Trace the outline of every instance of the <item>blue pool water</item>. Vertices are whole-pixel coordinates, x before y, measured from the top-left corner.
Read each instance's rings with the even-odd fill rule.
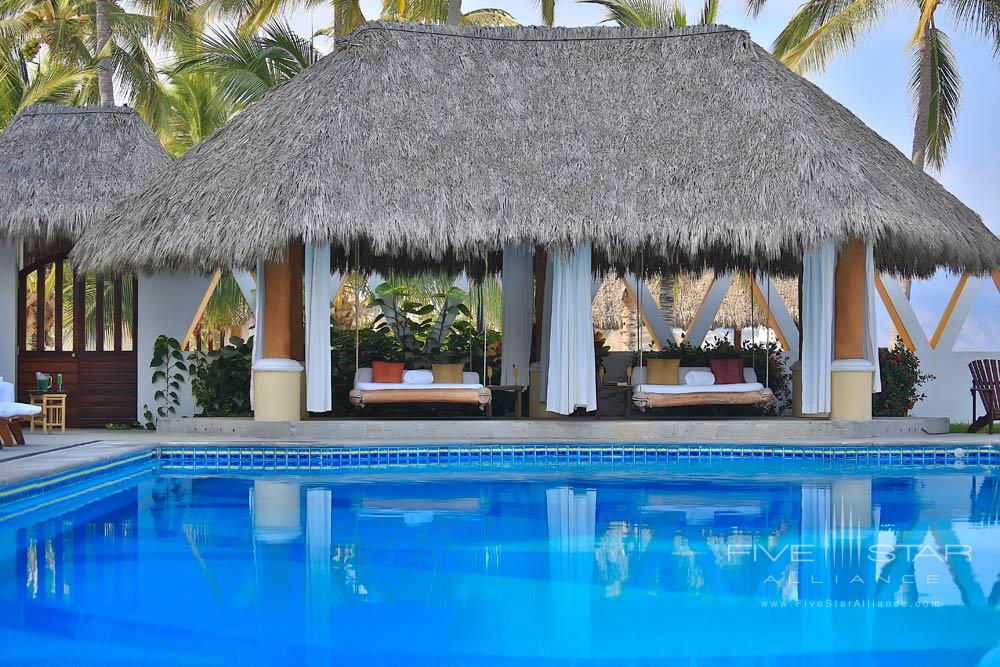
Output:
[[[672,462],[652,464],[574,464],[483,467],[461,466],[245,474],[149,469],[117,482],[91,481],[93,491],[25,513],[23,504],[0,507],[0,664],[144,665],[479,664],[874,665],[1000,665],[1000,478],[989,467],[880,467],[828,462]]]

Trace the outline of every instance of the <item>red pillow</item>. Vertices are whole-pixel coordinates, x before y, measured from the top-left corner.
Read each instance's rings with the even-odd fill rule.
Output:
[[[709,362],[711,370],[715,377],[715,384],[737,384],[745,382],[744,373],[744,361],[740,358],[728,358],[726,359],[710,359]]]
[[[372,368],[373,376],[372,381],[375,383],[388,383],[397,384],[402,383],[402,379],[404,371],[404,363],[400,362],[394,362],[372,361]]]

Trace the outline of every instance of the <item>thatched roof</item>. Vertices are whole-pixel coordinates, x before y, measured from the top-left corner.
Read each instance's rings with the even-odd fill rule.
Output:
[[[17,114],[0,136],[0,238],[18,238],[33,242],[49,242],[75,239],[88,224],[106,215],[113,200],[132,192],[147,180],[160,174],[172,162],[157,138],[135,110],[125,107],[75,107],[41,104],[26,108]]]
[[[1000,242],[971,211],[839,103],[778,62],[743,31],[721,26],[650,30],[611,28],[490,28],[371,23],[354,30],[339,49],[265,97],[184,156],[172,172],[126,202],[76,249],[75,257],[91,269],[145,269],[249,267],[260,257],[279,257],[290,239],[333,243],[339,249],[359,246],[366,266],[418,268],[435,262],[456,265],[515,240],[555,248],[591,240],[598,265],[633,269],[643,249],[647,268],[755,268],[792,273],[799,266],[802,250],[825,238],[875,241],[881,269],[924,276],[940,265],[979,273],[1000,265]]]

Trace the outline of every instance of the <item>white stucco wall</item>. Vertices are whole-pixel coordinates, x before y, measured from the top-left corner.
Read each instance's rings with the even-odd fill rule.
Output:
[[[954,422],[969,423],[972,419],[972,399],[970,394],[971,376],[968,365],[972,360],[988,358],[1000,359],[1000,352],[971,352],[953,351],[945,354],[921,356],[921,371],[935,376],[935,380],[925,384],[921,391],[928,397],[914,406],[913,415],[922,417],[947,416]],[[977,414],[982,417],[983,411],[982,403],[977,399]]]
[[[197,314],[212,277],[183,273],[167,274],[141,275],[138,280],[139,289],[138,346],[137,418],[142,422],[143,406],[147,404],[153,408],[155,390],[151,381],[152,371],[150,367],[154,343],[159,335],[168,335],[182,342]],[[190,416],[194,414],[195,405],[189,386],[184,384],[180,393],[180,405],[176,416]]]
[[[0,376],[16,384],[16,377],[17,337],[16,333],[17,321],[17,296],[19,261],[19,255],[18,246],[13,243],[1,242],[0,247]]]

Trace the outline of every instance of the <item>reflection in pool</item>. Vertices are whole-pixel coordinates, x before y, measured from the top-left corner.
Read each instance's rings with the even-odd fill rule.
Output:
[[[0,665],[44,661],[80,664],[465,664],[646,662],[691,665],[878,664],[991,664],[999,660],[1000,490],[997,477],[987,469],[878,468],[849,472],[832,465],[730,464],[639,467],[529,467],[496,471],[471,468],[248,477],[150,472],[68,504],[0,520]]]

